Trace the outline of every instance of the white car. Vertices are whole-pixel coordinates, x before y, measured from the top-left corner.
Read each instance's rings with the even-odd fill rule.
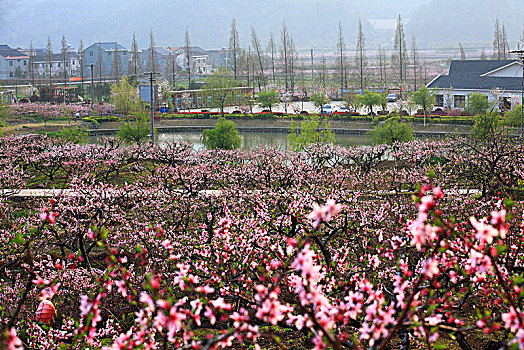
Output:
[[[388,94],[386,98],[387,102],[396,102],[397,97],[396,96],[395,94]]]
[[[322,108],[322,112],[325,114],[331,114],[332,112],[332,106],[330,105],[324,105]]]

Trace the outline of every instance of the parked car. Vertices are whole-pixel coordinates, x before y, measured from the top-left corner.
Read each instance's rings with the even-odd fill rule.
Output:
[[[348,110],[346,106],[341,106],[337,108],[332,112],[347,113],[348,111]]]
[[[331,114],[332,112],[332,106],[330,105],[324,105],[322,108],[323,113],[326,114]]]
[[[396,102],[397,97],[396,96],[395,94],[388,94],[386,98],[387,102]]]

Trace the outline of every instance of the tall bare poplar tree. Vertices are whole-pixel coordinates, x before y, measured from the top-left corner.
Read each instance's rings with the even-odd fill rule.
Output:
[[[130,65],[128,69],[128,74],[137,76],[141,70],[141,64],[139,56],[138,47],[136,40],[135,33],[133,33],[133,38],[131,46],[131,60]]]
[[[498,17],[495,22],[494,34],[493,47],[493,59],[502,60],[508,58],[509,54],[509,45],[505,28],[505,24],[500,25]]]
[[[461,43],[459,43],[459,48],[461,59],[461,60],[465,60],[466,59],[466,55],[463,47]]]
[[[336,47],[337,49],[336,65],[336,69],[340,86],[342,89],[346,87],[346,49],[341,22],[339,20],[338,33],[338,39]]]
[[[167,64],[165,72],[165,76],[167,79],[172,89],[175,89],[176,80],[177,72],[177,67],[175,58],[173,54],[170,54],[167,61]]]
[[[319,79],[319,85],[324,89],[326,88],[327,74],[327,61],[325,55],[322,55],[321,57],[321,61]]]
[[[191,55],[192,57],[191,48],[191,43],[190,41],[188,29],[186,27],[185,40],[185,52],[186,64],[187,68],[186,69],[188,77],[188,86],[191,87],[191,73],[192,69],[191,64]]]
[[[47,73],[46,73],[48,80],[48,85],[51,85],[52,81],[52,68],[53,52],[52,43],[50,38],[48,35],[48,40],[46,48],[45,68]]]
[[[379,76],[380,84],[385,90],[387,86],[387,58],[386,53],[384,48],[379,45],[378,50],[378,60]]]
[[[122,74],[122,62],[120,58],[120,54],[118,49],[118,45],[119,44],[115,43],[115,47],[113,53],[111,70],[111,74],[116,80],[120,80],[120,78]]]
[[[413,84],[415,92],[417,89],[417,79],[419,75],[419,69],[418,71],[419,61],[419,57],[417,45],[416,40],[414,35],[412,36],[411,47],[411,62],[413,70]]]
[[[500,43],[501,42],[502,59],[508,59],[510,55],[509,50],[510,52],[509,45],[509,44],[506,31],[505,26],[506,25],[502,24],[501,37]]]
[[[234,77],[235,81],[237,79],[238,69],[238,63],[240,47],[239,40],[239,36],[238,32],[236,28],[236,20],[233,18],[231,25],[230,37],[229,42],[229,57],[230,63],[233,67]]]
[[[69,55],[67,43],[64,35],[62,36],[61,45],[61,53],[62,75],[65,87],[67,84],[68,73],[69,61]]]
[[[84,63],[85,65],[84,58],[84,47],[83,40],[81,40],[80,43],[78,51],[78,57],[80,69],[81,85],[81,91],[82,97],[84,94]]]
[[[281,59],[283,66],[283,72],[285,80],[285,88],[287,92],[289,85],[289,64],[290,38],[285,21],[283,20],[282,24],[281,33],[281,42],[280,53]]]
[[[363,32],[361,20],[359,19],[356,50],[355,59],[355,69],[360,88],[361,89],[365,88],[367,65],[368,67],[368,62],[365,50],[365,37]]]
[[[261,84],[264,84],[265,79],[264,66],[263,61],[264,63],[264,53],[257,35],[253,26],[251,26],[251,41],[257,58],[258,64],[260,70],[259,73],[260,73],[258,81],[259,81],[259,89],[261,88]]]
[[[522,50],[524,50],[524,26],[523,24],[523,29],[521,34],[520,37],[519,49]]]
[[[271,31],[267,49],[267,50],[270,56],[271,62],[272,71],[273,83],[277,82],[276,81],[275,61],[275,58],[277,51],[276,43],[274,39],[273,33]]]
[[[28,66],[29,72],[29,77],[31,81],[31,83],[34,87],[35,81],[34,82],[35,77],[35,69],[34,64],[35,66],[34,59],[34,48],[32,40],[30,43],[29,54],[29,68]]]
[[[156,51],[155,50],[155,46],[154,35],[152,30],[150,30],[150,43],[149,50],[148,59],[146,67],[146,70],[150,72],[159,73],[160,71],[157,55]]]
[[[405,36],[403,23],[400,15],[399,14],[397,21],[394,44],[394,51],[391,58],[392,64],[392,70],[398,87],[402,89],[403,85],[406,79],[407,66],[408,62]]]

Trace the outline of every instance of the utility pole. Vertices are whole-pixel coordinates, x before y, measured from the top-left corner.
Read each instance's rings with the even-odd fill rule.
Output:
[[[93,109],[94,105],[94,76],[93,74],[94,64],[90,64],[91,74],[91,106]]]
[[[521,143],[522,141],[523,135],[523,131],[524,111],[524,50],[521,50],[519,46],[519,49],[515,51],[510,51],[510,53],[516,54],[521,62],[522,66],[522,80],[521,99],[520,103],[521,107],[521,118],[520,129],[520,133]]]
[[[160,74],[152,71],[151,72],[147,72],[144,74],[149,75],[150,87],[150,140],[150,145],[153,146],[154,144],[154,105],[155,101],[153,85],[154,79],[154,74]]]

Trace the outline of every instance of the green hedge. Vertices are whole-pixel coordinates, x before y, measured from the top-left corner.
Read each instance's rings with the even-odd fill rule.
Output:
[[[82,119],[84,122],[97,124],[103,122],[111,122],[120,121],[120,118],[116,116],[91,116],[83,118]]]

